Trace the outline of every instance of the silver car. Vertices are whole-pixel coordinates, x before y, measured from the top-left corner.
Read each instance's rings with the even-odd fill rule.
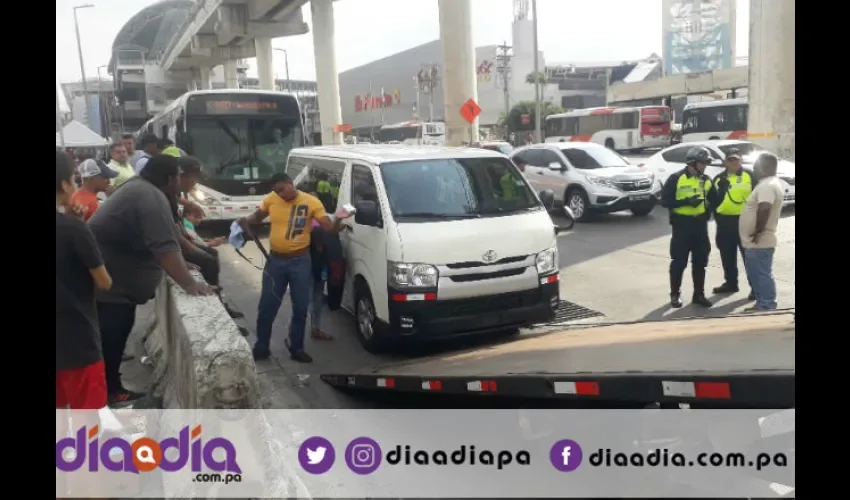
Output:
[[[571,209],[577,221],[584,220],[593,213],[608,213],[629,210],[635,215],[641,216],[649,214],[657,204],[661,193],[661,186],[652,172],[632,165],[616,152],[595,143],[564,142],[539,144],[519,148],[511,153],[511,158],[524,173],[528,181],[537,190],[549,189],[555,193],[556,203],[565,205]]]

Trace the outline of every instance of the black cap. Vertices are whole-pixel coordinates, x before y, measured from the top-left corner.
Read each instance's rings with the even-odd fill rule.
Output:
[[[159,144],[159,138],[154,134],[147,133],[149,134],[144,134],[141,138],[140,142],[140,146],[142,147],[153,144]]]
[[[741,157],[740,150],[736,148],[730,148],[727,153],[726,155],[726,159],[741,159]]]

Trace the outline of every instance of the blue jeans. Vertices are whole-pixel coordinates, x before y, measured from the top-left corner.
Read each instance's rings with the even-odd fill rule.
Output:
[[[292,311],[289,332],[289,348],[292,353],[302,351],[304,347],[304,341],[307,317],[310,303],[313,277],[310,254],[292,258],[270,257],[265,266],[262,281],[262,289],[258,308],[256,349],[269,349],[273,324],[282,302],[283,297],[289,287],[292,306]]]
[[[756,298],[756,308],[764,310],[775,310],[777,307],[776,296],[776,287],[774,278],[772,272],[772,268],[775,248],[757,249],[744,248],[744,261],[747,274],[749,280]]]

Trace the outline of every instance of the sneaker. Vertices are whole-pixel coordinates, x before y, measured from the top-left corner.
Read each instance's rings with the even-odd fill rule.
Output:
[[[108,404],[111,405],[127,403],[140,399],[145,396],[144,394],[136,393],[125,389],[121,389],[121,390],[108,396]]]
[[[714,294],[731,294],[736,293],[740,290],[737,285],[732,285],[728,283],[724,283],[723,285],[716,287],[712,290]]]
[[[712,307],[713,303],[709,300],[702,294],[694,295],[692,303],[699,306],[708,308]]]
[[[298,362],[305,363],[312,363],[313,361],[312,357],[308,355],[305,351],[301,350],[301,351],[294,352],[290,354],[291,359]]]
[[[255,361],[260,361],[265,360],[270,358],[271,356],[270,350],[267,348],[255,346],[252,350],[252,354]]]
[[[670,303],[671,307],[675,308],[679,308],[683,307],[683,303],[681,299],[680,294],[671,294],[670,299]]]

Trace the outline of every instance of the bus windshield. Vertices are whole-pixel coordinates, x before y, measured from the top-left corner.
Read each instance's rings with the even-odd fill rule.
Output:
[[[277,172],[284,172],[288,155],[291,150],[304,144],[303,132],[297,120],[278,117],[257,117],[222,116],[218,117],[191,117],[187,124],[187,134],[190,142],[192,154],[202,160],[207,179],[246,181],[257,181],[267,179]]]
[[[402,142],[408,139],[421,139],[421,124],[416,126],[400,127],[387,127],[379,129],[378,140],[385,143],[395,141]]]

